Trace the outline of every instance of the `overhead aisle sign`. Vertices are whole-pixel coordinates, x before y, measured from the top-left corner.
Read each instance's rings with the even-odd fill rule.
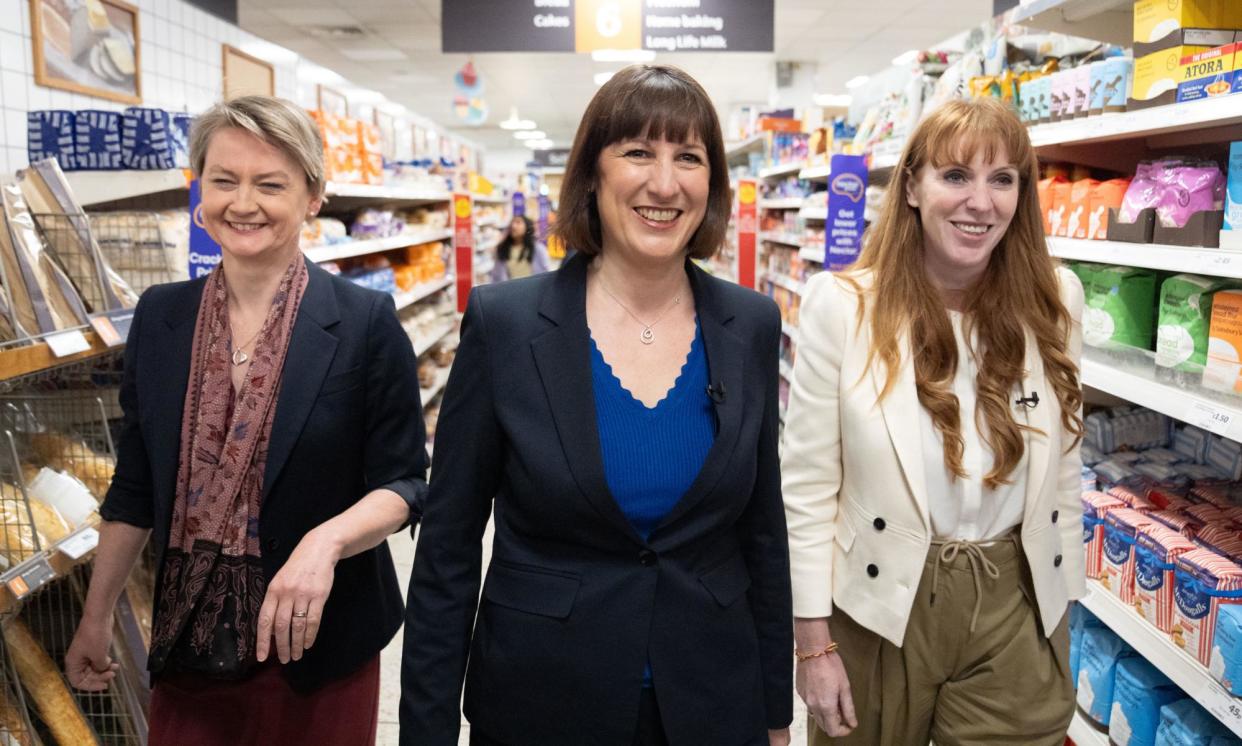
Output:
[[[499,52],[590,52],[598,50],[649,50],[665,52],[774,52],[774,0],[442,0],[442,51],[448,53]]]

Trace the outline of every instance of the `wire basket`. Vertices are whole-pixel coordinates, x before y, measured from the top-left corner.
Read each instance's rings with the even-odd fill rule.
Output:
[[[107,262],[139,294],[152,285],[188,279],[189,223],[188,212],[183,209],[178,211],[112,212],[88,213],[92,230]]]
[[[33,216],[39,229],[44,249],[50,253],[69,279],[88,311],[93,314],[119,309],[125,307],[114,289],[109,286],[107,269],[91,247],[90,221],[85,213],[40,213]]]

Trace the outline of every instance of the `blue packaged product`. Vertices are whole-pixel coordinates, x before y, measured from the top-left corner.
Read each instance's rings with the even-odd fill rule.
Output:
[[[1210,746],[1214,737],[1227,736],[1228,732],[1222,724],[1193,700],[1185,698],[1161,707],[1160,723],[1156,736],[1155,746]]]
[[[118,112],[97,110],[78,110],[75,115],[75,128],[73,161],[77,170],[117,170],[122,168],[121,124],[122,116]]]
[[[1242,479],[1242,444],[1225,438],[1213,436],[1211,440],[1208,452],[1207,463],[1230,479],[1237,480]]]
[[[125,168],[137,170],[159,170],[175,168],[177,161],[177,146],[172,113],[160,109],[137,107],[129,107],[124,114],[122,132],[122,149]]]
[[[1112,631],[1104,627],[1084,629],[1082,637],[1078,676],[1077,702],[1092,720],[1103,727],[1109,725],[1114,697],[1115,673],[1118,660],[1136,655],[1134,651]]]
[[[1209,665],[1209,669],[1214,678],[1235,696],[1242,696],[1242,605],[1222,604],[1219,608],[1214,639]]]
[[[1081,470],[1081,488],[1083,492],[1096,491],[1098,488],[1098,477],[1093,469],[1088,466],[1084,465]]]
[[[1143,657],[1135,656],[1118,661],[1115,675],[1114,700],[1109,726],[1109,739],[1118,746],[1154,746],[1156,735],[1160,722],[1160,708],[1185,697],[1180,689]]]
[[[1081,657],[1081,645],[1084,632],[1088,629],[1103,628],[1104,624],[1080,603],[1073,603],[1070,607],[1070,664],[1072,680],[1077,681],[1080,668]]]
[[[1177,430],[1173,438],[1173,450],[1185,459],[1200,464],[1206,463],[1211,439],[1210,434],[1206,431],[1196,427],[1187,425]]]
[[[173,117],[173,124],[172,133],[175,152],[175,168],[190,168],[189,155],[190,130],[193,118],[187,113],[176,113]]]
[[[63,170],[72,170],[77,166],[73,161],[76,112],[63,110],[28,111],[27,120],[27,139],[28,163],[48,159],[56,159]]]

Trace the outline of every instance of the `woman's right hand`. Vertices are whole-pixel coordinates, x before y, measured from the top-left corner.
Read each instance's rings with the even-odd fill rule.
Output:
[[[806,705],[810,716],[829,737],[842,737],[848,735],[858,725],[847,675],[839,654],[831,653],[799,662],[796,671],[796,690]]]
[[[65,657],[66,675],[71,685],[84,691],[97,692],[105,691],[119,670],[119,663],[112,661],[109,652],[112,639],[112,626],[110,617],[101,621],[84,617],[80,623]]]

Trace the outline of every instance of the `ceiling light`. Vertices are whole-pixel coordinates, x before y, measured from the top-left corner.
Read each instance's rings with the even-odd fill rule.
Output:
[[[523,143],[533,150],[543,150],[552,148],[554,144],[552,140],[548,139],[539,139],[537,140],[527,140]]]
[[[846,87],[850,89],[855,89],[867,83],[870,77],[866,75],[859,75],[846,82]]]
[[[298,64],[296,73],[298,80],[311,83],[328,84],[330,85],[344,83],[345,79],[338,73],[322,66],[302,60]]]
[[[816,106],[827,107],[847,107],[851,105],[853,97],[849,94],[814,94],[813,101]]]
[[[915,61],[918,56],[918,50],[910,49],[895,57],[891,61],[894,66],[905,66]]]
[[[519,140],[538,140],[546,138],[546,133],[539,130],[523,130],[514,133],[514,137]]]
[[[650,50],[634,49],[623,50],[609,49],[602,49],[591,52],[592,59],[597,62],[650,62],[656,58],[656,53]]]
[[[386,101],[377,106],[380,110],[392,115],[400,117],[406,114],[406,107],[398,103],[390,101]]]
[[[606,72],[596,73],[594,76],[594,82],[596,86],[601,86],[608,82],[615,73],[611,71]]]
[[[516,107],[511,108],[509,118],[498,123],[501,128],[507,130],[532,130],[538,125],[532,120],[520,119]]]

